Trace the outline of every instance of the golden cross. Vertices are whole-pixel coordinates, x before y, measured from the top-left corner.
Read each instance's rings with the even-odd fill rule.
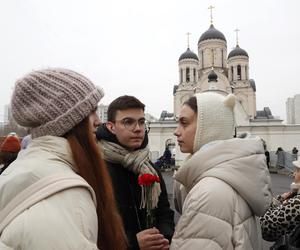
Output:
[[[240,31],[237,27],[234,31],[236,32],[236,44],[238,47],[238,32]]]
[[[189,36],[192,34],[189,32],[186,33],[187,37],[187,46],[189,49]]]
[[[214,7],[211,5],[207,8],[210,9],[210,12],[211,24],[213,24],[213,19],[212,10],[216,7]]]

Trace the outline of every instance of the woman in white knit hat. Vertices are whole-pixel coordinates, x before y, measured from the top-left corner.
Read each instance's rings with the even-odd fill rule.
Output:
[[[22,151],[14,162],[4,171],[0,177],[0,249],[44,250],[57,249],[61,250],[70,249],[126,249],[126,243],[121,220],[116,208],[110,179],[96,144],[95,131],[100,122],[96,112],[98,103],[103,96],[103,91],[85,77],[73,71],[59,68],[31,72],[17,81],[11,101],[12,114],[17,123],[30,129],[32,140],[27,149]]]
[[[181,152],[190,154],[174,176],[175,180],[174,192],[176,209],[182,214],[176,227],[172,242],[171,249],[205,249],[209,250],[226,249],[261,249],[261,235],[256,217],[262,215],[271,202],[270,179],[265,159],[263,145],[259,138],[233,138],[234,130],[234,116],[233,111],[235,103],[235,96],[230,94],[226,97],[217,93],[208,92],[197,94],[184,103],[179,116],[179,123],[175,133]]]

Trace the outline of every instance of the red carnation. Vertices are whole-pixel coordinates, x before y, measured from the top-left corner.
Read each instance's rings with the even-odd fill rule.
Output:
[[[155,175],[149,174],[144,174],[139,176],[138,181],[139,185],[144,186],[149,186],[153,184],[154,182],[158,182],[159,184],[160,180],[159,177]]]
[[[146,227],[148,228],[152,228],[153,226],[154,219],[153,214],[152,192],[152,188],[153,188],[155,182],[160,182],[160,178],[156,175],[150,174],[143,174],[138,177],[138,182],[142,189],[142,195],[141,208],[146,208]]]

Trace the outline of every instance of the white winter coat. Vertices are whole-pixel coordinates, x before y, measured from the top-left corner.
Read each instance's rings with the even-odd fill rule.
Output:
[[[18,216],[5,228],[0,237],[0,249],[31,250],[46,250],[50,249],[69,250],[97,249],[97,218],[96,209],[90,191],[84,188],[77,187],[65,190],[39,202],[23,212]],[[19,154],[17,159],[4,171],[0,177],[0,210],[16,195],[33,183],[46,176],[59,173],[72,173],[76,174],[69,144],[65,138],[50,136],[45,136],[34,139],[26,150],[22,150]]]
[[[260,139],[256,138],[251,138],[240,139],[239,138],[222,141],[215,141],[205,145],[198,151],[191,156],[176,173],[175,178],[180,184],[175,186],[175,205],[180,209],[182,204],[182,215],[176,227],[172,242],[171,249],[175,250],[180,249],[192,250],[197,249],[206,250],[232,249],[255,250],[261,249],[261,233],[256,216],[261,216],[271,203],[272,197],[270,183],[270,178],[266,164],[263,147]]]

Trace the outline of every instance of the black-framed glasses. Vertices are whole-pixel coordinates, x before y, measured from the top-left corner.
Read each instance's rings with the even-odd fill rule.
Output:
[[[137,120],[133,118],[127,117],[120,120],[116,120],[115,122],[119,122],[128,130],[133,131],[137,126],[138,124],[139,128],[143,129],[148,132],[149,130],[148,122],[147,122],[145,118],[141,118]]]

